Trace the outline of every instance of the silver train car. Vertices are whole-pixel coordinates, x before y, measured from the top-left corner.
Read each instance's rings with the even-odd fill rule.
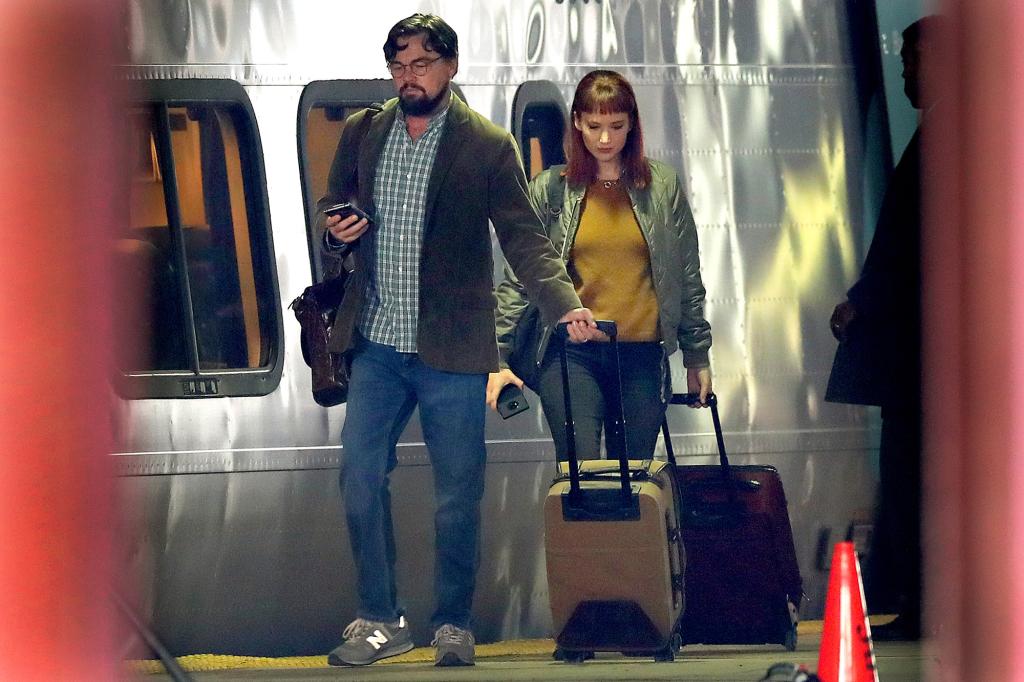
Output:
[[[872,152],[871,84],[866,85],[852,37],[864,21],[854,3],[726,0],[400,0],[377,4],[302,0],[133,0],[129,5],[130,63],[119,70],[133,89],[124,124],[131,151],[129,224],[117,243],[119,269],[134,283],[121,291],[141,313],[118,332],[127,342],[118,348],[116,469],[126,517],[123,546],[138,610],[174,655],[206,652],[276,656],[326,652],[355,612],[354,580],[338,485],[344,405],[327,409],[314,404],[289,302],[328,268],[312,236],[309,215],[322,190],[344,117],[354,109],[393,95],[380,48],[392,23],[419,10],[442,15],[461,36],[458,90],[472,107],[516,133],[530,174],[560,159],[567,103],[579,78],[594,67],[617,68],[632,81],[639,98],[649,156],[672,164],[682,177],[697,220],[715,379],[732,461],[775,465],[784,480],[805,589],[802,618],[822,616],[829,545],[871,520],[875,492],[876,416],[868,409],[824,403],[823,393],[835,347],[826,320],[858,270],[886,153]],[[554,453],[536,396],[528,396],[534,408],[506,422],[490,414],[482,558],[473,618],[479,641],[549,636],[550,630],[540,506],[553,470]],[[401,438],[393,485],[401,595],[418,644],[429,640],[433,561],[431,469],[416,417]],[[672,439],[683,465],[714,462],[716,449],[708,412],[669,408]],[[681,364],[673,357],[676,386],[683,385]]]

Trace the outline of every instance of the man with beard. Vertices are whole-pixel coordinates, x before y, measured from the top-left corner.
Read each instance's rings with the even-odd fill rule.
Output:
[[[546,237],[526,194],[527,183],[512,136],[469,108],[449,88],[458,67],[457,35],[439,16],[416,14],[395,24],[387,38],[383,53],[399,96],[382,107],[355,113],[346,123],[330,173],[327,194],[318,204],[318,213],[338,200],[356,202],[373,220],[351,215],[321,219],[325,249],[351,255],[355,266],[332,330],[331,349],[350,358],[350,384],[342,441],[341,489],[356,572],[360,608],[344,632],[344,642],[328,655],[331,665],[366,665],[414,647],[396,592],[394,539],[388,478],[397,463],[396,443],[416,406],[434,472],[436,609],[432,617],[436,665],[473,665],[474,640],[469,621],[479,553],[479,508],[484,486],[485,389],[489,372],[498,371],[498,356],[494,323],[493,267],[489,221],[493,224],[504,255],[547,320],[568,322],[571,340],[581,342],[596,336],[596,325],[589,310],[582,307],[559,256]]]

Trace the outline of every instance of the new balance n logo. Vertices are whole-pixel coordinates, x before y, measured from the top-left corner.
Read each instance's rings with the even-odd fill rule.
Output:
[[[388,637],[382,633],[380,629],[377,629],[365,639],[369,644],[373,646],[375,650],[379,650],[384,645],[388,643]]]

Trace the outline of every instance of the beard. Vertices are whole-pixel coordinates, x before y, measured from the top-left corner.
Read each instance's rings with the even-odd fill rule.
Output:
[[[414,91],[425,92],[419,88],[412,86],[407,86],[404,92],[399,93],[399,103],[402,110],[405,115],[418,116],[424,116],[429,114],[436,110],[449,93],[449,89],[446,85],[434,98],[426,98],[425,93],[423,97],[413,99],[408,97],[407,94]]]

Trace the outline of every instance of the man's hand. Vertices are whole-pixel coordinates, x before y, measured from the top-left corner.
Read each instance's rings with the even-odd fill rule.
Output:
[[[857,316],[857,312],[853,304],[847,300],[837,305],[832,314],[830,321],[830,328],[834,337],[841,342],[845,341],[847,337],[847,331],[850,324]]]
[[[691,408],[707,407],[707,397],[712,391],[712,378],[709,366],[700,368],[687,368],[686,372],[687,376],[687,391],[690,393],[699,393],[700,403],[689,404]]]
[[[587,308],[578,308],[570,311],[561,317],[557,322],[562,323],[567,323],[567,330],[570,341],[574,343],[584,343],[590,340],[607,339],[606,335],[598,330],[596,322],[591,311]]]
[[[508,384],[513,383],[521,389],[524,387],[524,382],[508,368],[504,368],[495,373],[489,373],[486,391],[486,402],[492,410],[497,410],[497,399],[502,389]]]
[[[325,227],[336,241],[349,244],[355,241],[365,233],[369,224],[366,219],[360,219],[356,214],[351,214],[343,218],[339,215],[327,216],[325,222]]]

